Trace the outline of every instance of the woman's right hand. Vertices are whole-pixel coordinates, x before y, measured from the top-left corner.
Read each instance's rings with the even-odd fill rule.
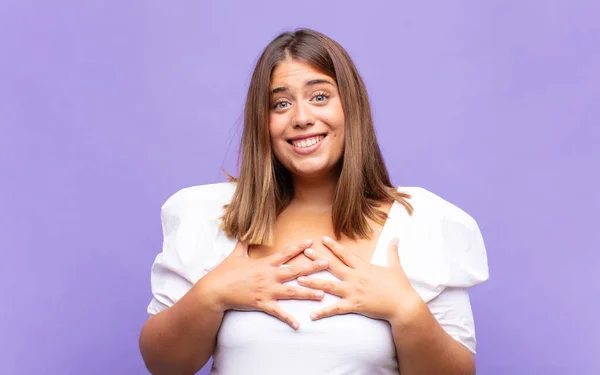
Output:
[[[308,300],[321,300],[324,295],[323,291],[297,286],[284,285],[284,283],[328,268],[328,262],[324,260],[311,261],[301,265],[280,266],[301,253],[312,245],[312,240],[306,240],[294,247],[285,249],[263,259],[253,259],[248,257],[246,244],[239,242],[231,254],[220,264],[201,279],[197,285],[208,289],[208,294],[222,313],[228,310],[255,311],[262,311],[279,319],[297,330],[298,322],[277,304],[277,300],[289,299]]]

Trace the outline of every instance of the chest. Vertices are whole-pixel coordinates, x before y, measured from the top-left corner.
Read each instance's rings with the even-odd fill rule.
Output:
[[[352,239],[342,235],[340,239],[336,239],[330,211],[322,212],[314,212],[284,211],[277,219],[274,228],[274,242],[272,246],[250,246],[248,253],[250,257],[257,259],[268,256],[289,247],[293,247],[305,240],[310,239],[314,242],[311,248],[323,256],[328,258],[332,256],[331,251],[322,244],[322,237],[327,236],[334,239],[346,249],[367,262],[370,261],[376,248],[383,226],[373,221],[367,220],[372,232],[370,238]],[[309,261],[304,255],[300,254],[286,264],[296,264]]]

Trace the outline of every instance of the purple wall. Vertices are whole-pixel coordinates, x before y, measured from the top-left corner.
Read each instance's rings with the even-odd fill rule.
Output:
[[[371,93],[380,143],[396,184],[424,186],[459,205],[478,219],[488,246],[491,280],[472,291],[479,346],[477,360],[480,374],[599,374],[600,248],[600,6],[598,1],[537,1],[437,2],[436,7],[418,2],[350,7],[347,1],[282,3],[273,1],[193,1],[12,1],[0,3],[0,232],[2,239],[0,269],[0,374],[145,374],[137,346],[138,333],[147,313],[150,263],[161,247],[159,208],[167,197],[183,186],[222,181],[221,167],[234,169],[244,96],[253,62],[267,42],[281,30],[309,25],[342,42],[356,60]]]

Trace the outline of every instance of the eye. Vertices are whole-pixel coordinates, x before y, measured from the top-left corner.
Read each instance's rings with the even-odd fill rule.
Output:
[[[326,102],[329,97],[330,96],[325,93],[316,93],[313,97],[312,99],[316,102],[321,103]]]
[[[285,109],[289,107],[290,103],[286,101],[277,101],[273,106],[274,109]]]

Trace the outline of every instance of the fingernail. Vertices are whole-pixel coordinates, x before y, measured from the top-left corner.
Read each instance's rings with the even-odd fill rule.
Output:
[[[294,322],[292,325],[294,329],[298,329],[299,325],[298,323]]]
[[[331,242],[332,240],[332,239],[326,236],[325,236],[321,239],[325,242]]]
[[[314,255],[314,250],[310,248],[306,248],[308,249],[304,249],[306,250],[304,251],[307,256],[311,256]]]
[[[328,261],[326,260],[322,260],[318,261],[318,266],[321,267],[327,267],[328,265]]]
[[[394,246],[398,246],[399,242],[399,239],[398,238],[394,238],[392,242]]]
[[[316,313],[312,313],[310,316],[310,317],[312,320],[316,319],[317,315]]]
[[[315,291],[314,293],[315,297],[320,298],[324,297],[324,292],[322,291]]]
[[[297,279],[299,283],[305,283],[306,281],[306,277],[302,277],[304,276],[300,277]]]

